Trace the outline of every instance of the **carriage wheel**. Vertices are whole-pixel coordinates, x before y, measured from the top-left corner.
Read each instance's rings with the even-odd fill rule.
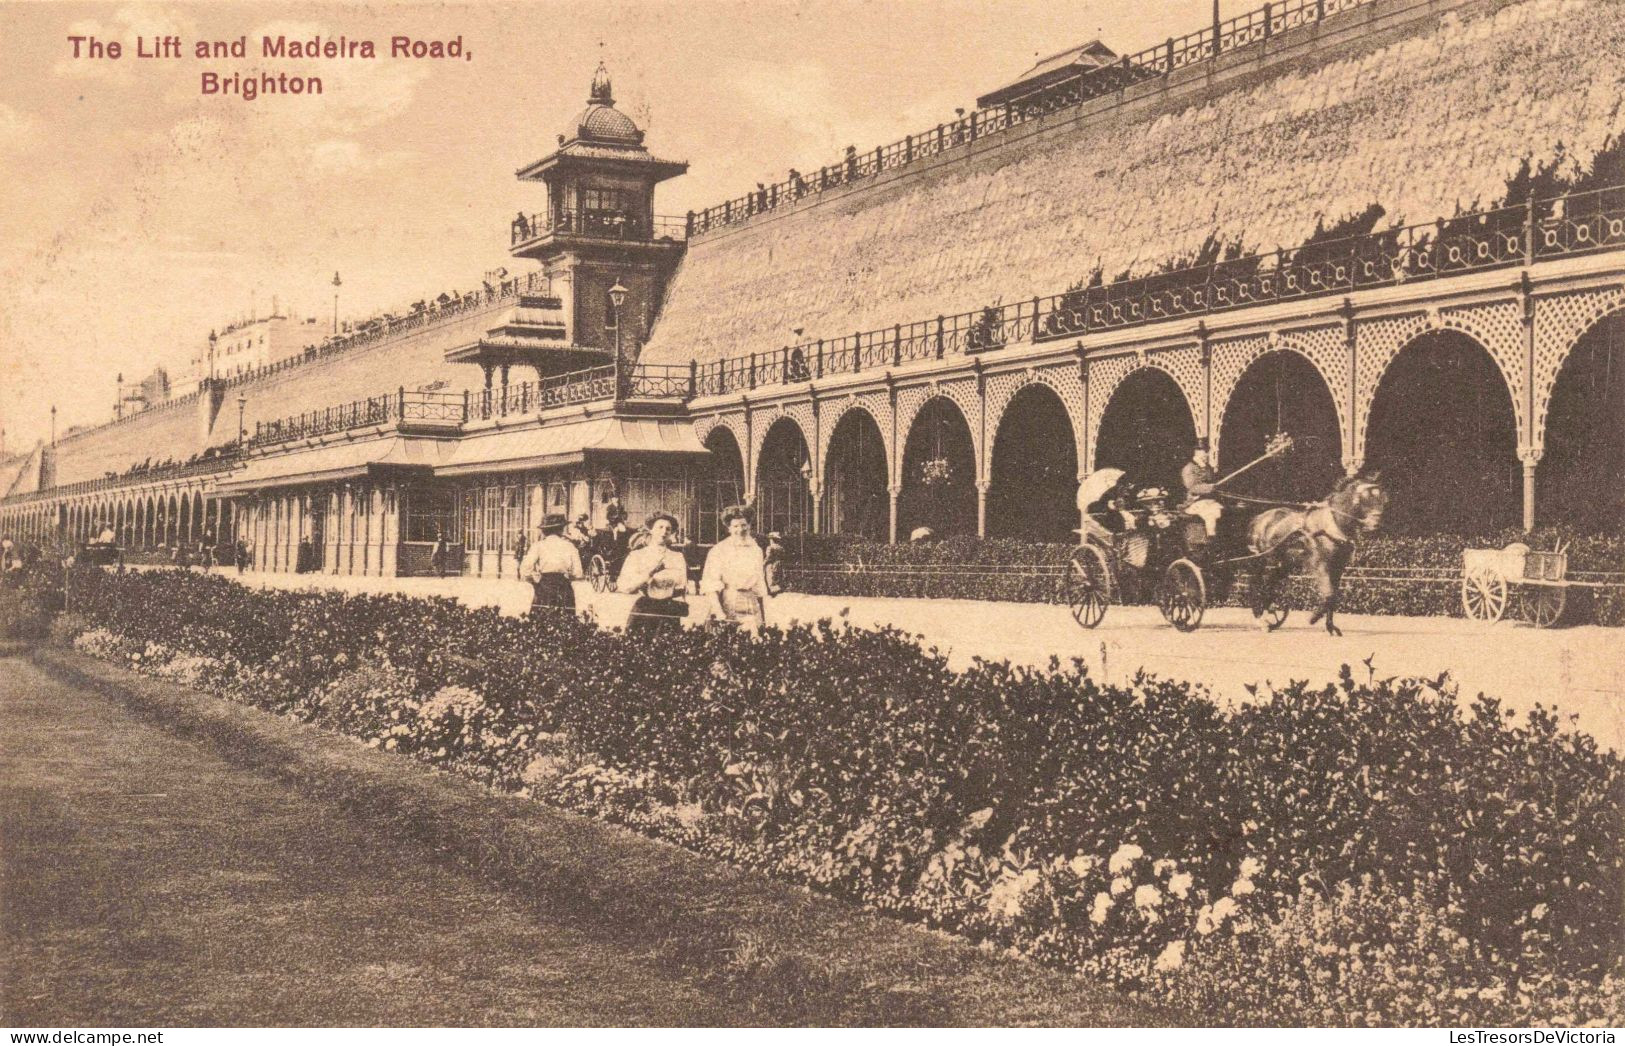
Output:
[[[1566,587],[1559,585],[1536,585],[1522,588],[1519,593],[1523,617],[1539,628],[1551,627],[1561,616],[1566,604]]]
[[[1269,631],[1274,631],[1280,628],[1288,618],[1289,608],[1283,603],[1277,601],[1271,603],[1266,607],[1262,616],[1262,620]]]
[[[1095,628],[1104,617],[1108,604],[1105,596],[1101,590],[1087,585],[1081,582],[1074,582],[1068,597],[1068,605],[1074,619],[1082,628]]]
[[[595,592],[602,593],[609,589],[609,572],[604,558],[598,554],[594,554],[589,561],[588,573],[592,588]]]
[[[1200,569],[1188,559],[1178,559],[1168,566],[1158,593],[1159,608],[1166,620],[1178,630],[1184,632],[1193,631],[1200,626],[1205,608],[1206,588]]]
[[[1074,549],[1070,562],[1069,575],[1074,583],[1081,582],[1099,591],[1109,604],[1114,595],[1114,578],[1110,558],[1104,548],[1092,543],[1085,543]]]
[[[1069,581],[1067,591],[1067,604],[1076,622],[1083,628],[1095,628],[1104,617],[1111,596],[1111,574],[1108,560],[1104,551],[1096,546],[1085,544],[1074,551],[1069,568]]]
[[[1507,586],[1505,578],[1496,573],[1479,572],[1462,577],[1462,601],[1464,612],[1469,619],[1491,623],[1499,621],[1505,613],[1507,601]]]

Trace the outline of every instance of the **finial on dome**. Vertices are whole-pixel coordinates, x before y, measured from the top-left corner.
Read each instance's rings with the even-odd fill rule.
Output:
[[[588,103],[609,106],[614,105],[610,76],[604,63],[600,61],[592,80]]]

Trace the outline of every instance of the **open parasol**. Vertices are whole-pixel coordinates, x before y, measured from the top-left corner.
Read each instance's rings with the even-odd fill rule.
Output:
[[[1099,500],[1118,483],[1125,474],[1124,470],[1116,468],[1102,468],[1090,473],[1080,484],[1077,501],[1080,512],[1087,512],[1089,506]]]

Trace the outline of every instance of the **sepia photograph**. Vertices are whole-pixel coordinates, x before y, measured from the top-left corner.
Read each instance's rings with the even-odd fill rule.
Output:
[[[553,2],[0,2],[0,1023],[13,1043],[184,1043],[198,1029],[514,1029],[805,1028],[1436,1029],[1456,1043],[1616,1043],[1625,1008],[1625,0],[557,0]]]

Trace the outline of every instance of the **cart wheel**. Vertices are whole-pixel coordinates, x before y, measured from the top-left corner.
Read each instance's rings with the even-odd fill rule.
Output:
[[[1519,593],[1523,617],[1539,628],[1546,628],[1555,624],[1562,614],[1566,604],[1566,587],[1558,585],[1536,585],[1523,587]]]
[[[1086,542],[1075,549],[1070,562],[1069,575],[1074,583],[1083,582],[1100,593],[1108,604],[1114,596],[1114,579],[1110,559],[1106,551],[1098,545]]]
[[[1083,628],[1095,628],[1104,617],[1108,603],[1102,591],[1081,581],[1074,581],[1068,595],[1068,606],[1076,622]]]
[[[1288,618],[1289,608],[1281,602],[1273,602],[1265,609],[1262,619],[1268,630],[1272,632],[1280,628]]]
[[[1200,626],[1205,608],[1206,588],[1200,569],[1188,559],[1179,559],[1171,563],[1165,572],[1158,594],[1158,605],[1165,619],[1178,630],[1184,632],[1193,631]]]
[[[602,593],[609,590],[609,574],[606,562],[600,554],[594,554],[589,561],[588,572],[592,587],[595,592]]]
[[[1480,572],[1463,576],[1462,585],[1462,601],[1464,612],[1469,619],[1491,623],[1499,621],[1505,613],[1507,601],[1507,586],[1505,578],[1496,573]]]

